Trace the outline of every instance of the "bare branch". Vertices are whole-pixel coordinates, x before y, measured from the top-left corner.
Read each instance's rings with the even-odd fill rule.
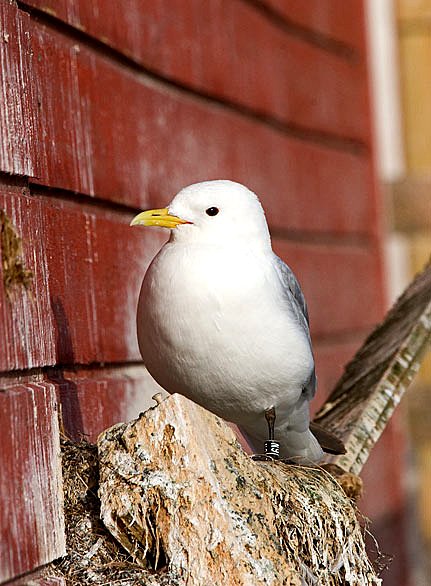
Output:
[[[337,464],[346,471],[359,474],[371,451],[387,424],[393,412],[418,370],[424,353],[431,339],[431,266],[427,265],[423,272],[419,274],[406,290],[386,316],[385,320],[374,330],[349,364],[334,390],[315,418],[316,422],[336,434],[344,441],[347,453],[341,456],[333,457],[328,456],[328,460]]]

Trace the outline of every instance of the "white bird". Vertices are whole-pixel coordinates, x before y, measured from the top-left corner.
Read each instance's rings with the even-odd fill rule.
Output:
[[[293,272],[272,250],[270,236],[263,209],[256,195],[241,184],[225,180],[200,182],[187,187],[177,194],[167,208],[145,211],[135,217],[130,225],[161,226],[171,229],[170,238],[153,260],[144,277],[140,294],[137,318],[139,347],[146,367],[155,380],[170,393],[180,393],[228,421],[236,423],[258,451],[268,436],[265,412],[273,407],[276,413],[275,439],[280,441],[280,457],[320,461],[323,451],[309,428],[309,403],[315,393],[316,381],[306,305],[302,291]]]

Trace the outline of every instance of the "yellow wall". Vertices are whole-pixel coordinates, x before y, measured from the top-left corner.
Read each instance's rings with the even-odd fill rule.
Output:
[[[406,159],[406,176],[401,185],[395,186],[393,192],[394,222],[393,230],[407,237],[410,261],[411,275],[419,271],[429,259],[431,254],[431,0],[398,0],[398,18],[400,77],[404,125],[404,140]],[[416,460],[418,473],[418,507],[419,521],[428,550],[427,557],[431,558],[431,499],[430,495],[431,473],[431,370],[431,354],[428,353],[414,387],[408,395],[413,451]]]
[[[404,119],[406,140],[405,144],[406,150],[407,165],[410,171],[431,174],[431,0],[399,0],[398,20],[400,41],[399,51],[401,74],[401,87],[404,110]]]

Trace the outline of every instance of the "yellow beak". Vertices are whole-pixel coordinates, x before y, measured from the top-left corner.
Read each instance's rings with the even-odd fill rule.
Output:
[[[139,225],[148,226],[158,226],[172,229],[181,224],[191,224],[191,222],[169,214],[168,208],[164,208],[160,209],[156,209],[144,211],[135,216],[129,226],[135,226]]]

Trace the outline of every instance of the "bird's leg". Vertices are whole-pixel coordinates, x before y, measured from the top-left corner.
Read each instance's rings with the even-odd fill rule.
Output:
[[[268,430],[269,440],[273,440],[274,438],[274,425],[276,416],[274,407],[270,407],[272,408],[266,410],[265,413],[265,418],[267,422],[268,426]]]
[[[265,411],[265,418],[268,424],[268,431],[269,439],[264,443],[265,451],[265,455],[270,457],[274,459],[278,459],[280,452],[280,446],[279,442],[274,439],[274,425],[276,417],[275,409],[273,406]]]
[[[276,417],[275,409],[273,406],[265,411],[265,418],[267,422],[268,426],[268,435],[269,439],[265,441],[264,446],[265,454],[257,454],[252,456],[253,460],[259,461],[278,460],[279,458],[280,446],[279,442],[274,439],[274,425]]]

